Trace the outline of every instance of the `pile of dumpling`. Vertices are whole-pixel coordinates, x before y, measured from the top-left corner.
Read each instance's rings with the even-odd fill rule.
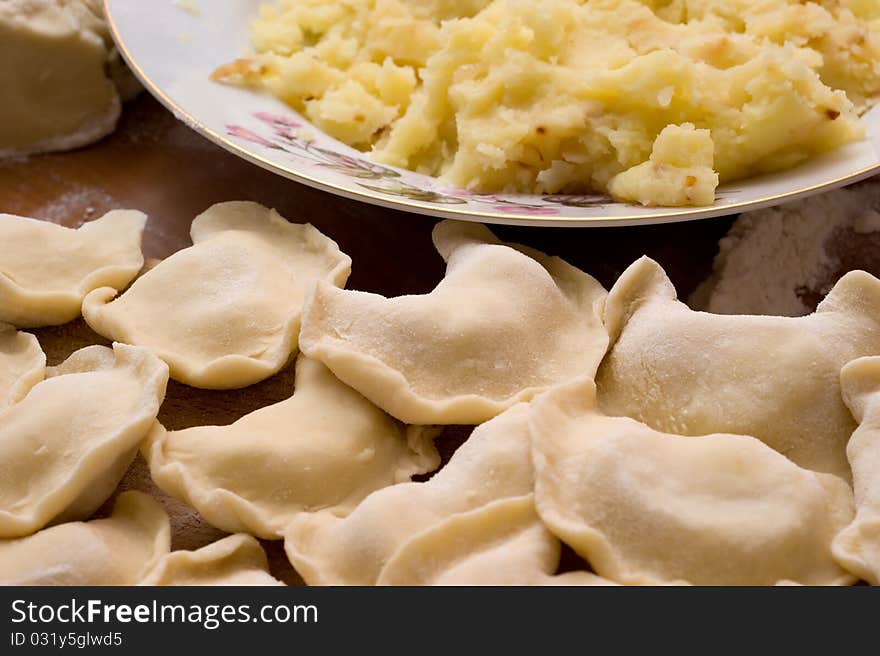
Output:
[[[689,310],[657,263],[642,257],[607,292],[595,279],[560,259],[498,240],[483,226],[442,221],[434,230],[434,244],[448,265],[445,277],[429,294],[391,298],[344,289],[352,263],[331,239],[252,202],[214,205],[192,222],[192,245],[144,272],[140,244],[147,217],[135,211],[114,211],[77,229],[0,214],[0,584],[277,585],[258,539],[283,540],[288,559],[307,583],[335,585],[751,585],[880,583],[880,281],[860,270],[844,275],[813,315],[799,318],[712,315]],[[168,379],[205,389],[238,389],[271,377],[295,358],[295,384],[288,399],[246,415],[233,424],[167,431],[157,420]],[[195,551],[170,551],[169,517],[155,499],[136,491],[118,495],[111,515],[93,519],[140,451],[156,484],[230,536]],[[59,366],[49,367],[36,337],[19,329],[61,324],[81,315],[92,329],[115,343],[78,350]],[[435,443],[444,425],[475,425],[471,435],[442,468]],[[593,569],[558,573],[563,542]]]

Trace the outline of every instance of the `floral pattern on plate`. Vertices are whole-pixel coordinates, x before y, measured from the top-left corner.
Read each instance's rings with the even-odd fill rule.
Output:
[[[484,194],[464,189],[439,187],[440,181],[435,178],[374,163],[356,150],[334,141],[331,148],[320,143],[330,138],[316,132],[306,121],[266,112],[256,112],[251,115],[257,122],[249,126],[231,124],[226,126],[226,135],[260,147],[285,153],[291,157],[297,166],[307,166],[331,170],[355,179],[360,187],[375,192],[416,201],[444,205],[469,205],[491,209],[502,212],[520,213],[532,216],[556,216],[560,214],[560,207],[585,208],[599,207],[615,202],[607,195],[561,195]]]

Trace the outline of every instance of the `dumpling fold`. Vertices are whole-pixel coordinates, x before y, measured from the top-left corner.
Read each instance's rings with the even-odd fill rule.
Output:
[[[771,585],[790,582],[811,585],[851,583],[854,579],[833,560],[831,540],[853,517],[852,489],[838,477],[801,468],[752,436],[724,434],[690,437],[663,433],[630,418],[606,416],[599,408],[593,381],[583,380],[556,388],[533,401],[530,421],[536,477],[536,506],[547,527],[591,563],[598,575],[623,584]]]
[[[82,303],[87,294],[99,288],[122,290],[134,279],[144,264],[141,242],[147,218],[143,213],[130,210],[114,210],[95,220],[86,223],[77,229],[70,229],[50,222],[0,213],[0,321],[19,327],[36,327],[65,324],[80,316]]]
[[[302,351],[327,365],[337,376],[398,419],[413,424],[480,424],[555,384],[581,376],[592,376],[609,342],[601,318],[606,292],[596,280],[560,259],[518,246],[502,243],[484,226],[445,221],[434,227],[434,244],[447,263],[446,276],[430,294],[392,298],[356,291],[342,291],[320,281],[306,303],[300,340]]]
[[[194,506],[209,523],[228,532],[246,532],[268,539],[277,539],[297,514],[325,509],[333,515],[345,515],[371,492],[436,469],[440,458],[432,442],[438,431],[425,427],[404,426],[335,378],[324,365],[301,355],[297,361],[294,393],[289,399],[251,413],[229,426],[205,426],[170,432],[157,423],[144,443],[143,452],[156,483],[169,494]]]
[[[146,494],[134,491],[119,494],[110,517],[86,522],[74,522],[57,525],[27,537],[10,540],[0,540],[0,585],[21,586],[129,586],[138,584],[170,549],[170,530],[168,518],[161,506]]]
[[[268,563],[265,552],[256,539],[246,534],[237,534],[226,537],[194,551],[180,550],[165,554],[140,582],[140,585],[155,586],[279,586],[284,584],[270,575],[268,569]]]
[[[531,495],[534,487],[534,478],[529,447],[526,404],[520,404],[474,430],[471,437],[457,450],[448,463],[427,482],[402,483],[379,490],[368,496],[345,518],[326,511],[299,515],[292,521],[285,534],[285,549],[291,562],[309,585],[373,585],[382,580],[390,563],[417,535],[435,528],[453,516],[483,508],[501,500]],[[388,571],[389,581],[394,575]]]
[[[52,523],[83,519],[92,514],[111,494],[136,454],[141,442],[154,423],[165,393],[168,376],[167,366],[147,349],[117,344],[112,348],[92,346],[76,352],[59,366],[50,368],[46,379],[34,386],[23,400],[0,412],[0,538],[24,536]]]
[[[644,257],[629,267],[615,284],[606,302],[605,319],[612,343],[596,375],[600,408],[607,414],[632,417],[660,431],[684,435],[702,435],[719,432],[754,436],[805,468],[851,479],[845,446],[856,425],[840,394],[839,373],[844,364],[858,357],[880,353],[880,280],[860,270],[844,275],[811,316],[800,317],[744,316],[718,315],[693,311],[676,299],[675,289],[657,262]]]
[[[174,379],[197,388],[228,389],[250,386],[280,371],[296,350],[304,295],[318,279],[333,285],[344,285],[350,272],[351,259],[313,226],[290,223],[274,211],[252,202],[229,202],[212,206],[192,222],[191,233],[193,246],[175,253],[139,278],[124,294],[116,298],[116,288],[97,288],[83,302],[83,314],[91,329],[113,340],[150,348],[169,364]]]
[[[383,569],[377,585],[494,586],[598,586],[615,584],[592,573],[579,571],[554,576],[560,560],[560,542],[543,524],[536,512],[533,494],[496,501],[471,511],[456,514],[416,535],[395,552]]]
[[[856,517],[834,540],[833,550],[838,562],[848,570],[873,585],[880,585],[880,357],[865,357],[846,364],[841,373],[841,382],[845,400],[859,424],[847,446],[847,454],[852,467],[856,509]]]
[[[30,334],[16,331],[12,326],[0,323],[0,412],[24,398],[31,388],[43,379],[45,375],[46,358],[36,337]]]

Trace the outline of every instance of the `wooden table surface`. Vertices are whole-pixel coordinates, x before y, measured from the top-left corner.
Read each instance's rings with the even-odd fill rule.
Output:
[[[443,276],[444,266],[430,239],[434,218],[394,211],[329,195],[267,172],[224,151],[188,129],[145,93],[128,105],[116,133],[99,144],[78,151],[0,163],[0,212],[45,219],[73,227],[115,208],[139,209],[149,215],[144,242],[145,257],[161,259],[188,245],[190,220],[214,202],[249,199],[270,206],[292,221],[313,223],[353,258],[353,272],[347,287],[391,296],[430,291]],[[522,243],[563,258],[598,278],[607,288],[634,259],[646,254],[662,263],[684,299],[709,274],[719,238],[727,231],[733,219],[720,218],[657,226],[610,228],[564,228],[492,227],[501,239]],[[253,409],[288,398],[293,388],[291,367],[257,386],[234,392],[207,392],[171,383],[159,418],[170,430],[206,424],[227,425]],[[174,522],[173,548],[197,548],[222,535],[152,486],[141,462],[137,462],[121,487],[145,489],[158,496],[171,512]],[[79,321],[65,326],[35,331],[53,365],[75,350],[91,343],[107,343]],[[279,543],[265,543],[275,575],[293,584],[300,581],[285,560]],[[446,457],[461,441],[468,429],[453,429],[438,443]]]

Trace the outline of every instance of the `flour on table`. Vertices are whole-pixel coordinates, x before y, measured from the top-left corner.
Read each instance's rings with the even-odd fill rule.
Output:
[[[102,190],[96,188],[81,186],[73,186],[38,206],[33,211],[34,216],[70,227],[78,227],[88,220],[103,212],[120,207],[119,203],[113,196]]]
[[[720,314],[748,314],[798,316],[809,314],[840,277],[849,270],[862,269],[875,274],[880,272],[880,182],[868,182],[776,207],[742,214],[720,242],[713,273],[692,295],[689,301],[692,308]]]

